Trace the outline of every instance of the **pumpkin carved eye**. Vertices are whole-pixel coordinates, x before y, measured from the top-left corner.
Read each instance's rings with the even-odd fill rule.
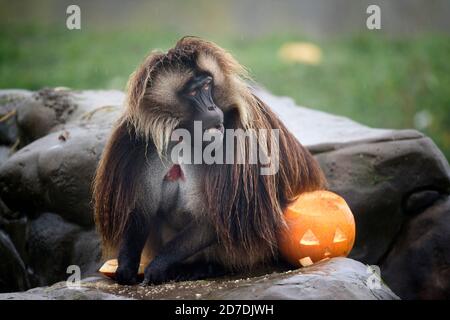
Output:
[[[346,241],[347,239],[346,235],[337,227],[335,231],[335,234],[333,239],[333,243],[337,243]]]
[[[305,245],[318,245],[321,243],[310,229],[308,229],[301,239],[300,242],[300,244]]]

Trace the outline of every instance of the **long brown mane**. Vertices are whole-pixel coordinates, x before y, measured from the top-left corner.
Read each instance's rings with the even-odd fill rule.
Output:
[[[95,218],[96,226],[102,237],[103,250],[105,255],[109,253],[113,254],[122,239],[129,217],[135,206],[139,174],[144,163],[145,143],[140,137],[136,135],[133,128],[124,116],[116,124],[106,145],[99,163],[93,185]]]
[[[256,124],[256,129],[279,129],[279,170],[277,174],[271,175],[260,175],[261,168],[259,164],[243,164],[239,165],[219,164],[210,166],[205,180],[205,192],[207,200],[207,212],[213,221],[220,240],[231,257],[235,254],[246,252],[251,256],[264,249],[269,249],[274,255],[277,251],[277,234],[284,225],[283,209],[301,193],[325,188],[326,180],[317,162],[312,156],[287,129],[274,113],[259,99],[253,95],[247,100],[252,116],[251,123]],[[237,116],[233,121],[232,128],[238,128],[243,127]]]

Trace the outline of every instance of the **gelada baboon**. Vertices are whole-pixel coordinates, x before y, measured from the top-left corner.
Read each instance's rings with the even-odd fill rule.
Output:
[[[145,269],[144,283],[159,283],[173,279],[190,279],[203,277],[216,266],[229,270],[246,270],[277,259],[277,234],[284,226],[283,209],[301,193],[323,188],[325,182],[323,174],[317,162],[286,128],[268,106],[253,94],[248,84],[246,71],[231,55],[215,44],[195,37],[183,37],[168,53],[151,53],[131,76],[128,85],[125,111],[115,126],[103,152],[96,174],[94,185],[95,216],[97,227],[102,237],[104,251],[117,253],[119,264],[116,277],[120,284],[135,284],[141,254],[147,253],[151,261]],[[236,129],[249,130],[278,129],[277,148],[279,164],[276,174],[261,174],[262,163],[245,163],[179,164],[168,155],[174,146],[171,137],[174,130],[182,128],[191,133],[194,121],[201,121],[204,131],[222,135],[222,144],[226,146],[227,138],[223,130]],[[275,136],[269,133],[264,139],[259,138],[257,144],[265,153],[275,152],[271,146]],[[249,139],[239,139],[235,147],[243,154],[249,153]],[[188,272],[187,264],[199,266]]]

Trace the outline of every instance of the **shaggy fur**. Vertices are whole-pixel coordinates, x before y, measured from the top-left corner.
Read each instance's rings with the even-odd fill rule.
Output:
[[[151,53],[129,79],[125,113],[117,124],[106,146],[98,167],[94,183],[95,219],[105,248],[117,248],[123,236],[125,227],[136,204],[136,180],[145,161],[145,152],[157,152],[161,158],[165,157],[171,132],[185,119],[185,113],[178,103],[176,93],[191,76],[194,69],[210,72],[214,80],[213,99],[225,114],[225,128],[260,129],[279,129],[279,172],[274,175],[260,175],[260,164],[222,164],[206,165],[207,174],[203,184],[205,217],[215,228],[220,243],[231,260],[237,260],[236,255],[258,255],[262,252],[268,252],[268,257],[276,254],[277,234],[284,225],[283,209],[301,193],[324,188],[325,180],[319,165],[311,155],[285,127],[273,112],[253,94],[245,81],[248,77],[244,68],[227,52],[213,43],[193,37],[185,37],[166,53]],[[271,150],[272,135],[258,142],[261,149],[268,155],[278,150]],[[244,154],[248,154],[248,141],[244,140],[237,146]]]

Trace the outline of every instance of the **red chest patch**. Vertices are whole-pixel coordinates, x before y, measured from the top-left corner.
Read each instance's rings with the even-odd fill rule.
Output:
[[[180,166],[178,165],[173,165],[168,172],[165,177],[165,180],[171,181],[175,181],[179,179],[183,180],[184,182],[185,178],[183,172]]]

